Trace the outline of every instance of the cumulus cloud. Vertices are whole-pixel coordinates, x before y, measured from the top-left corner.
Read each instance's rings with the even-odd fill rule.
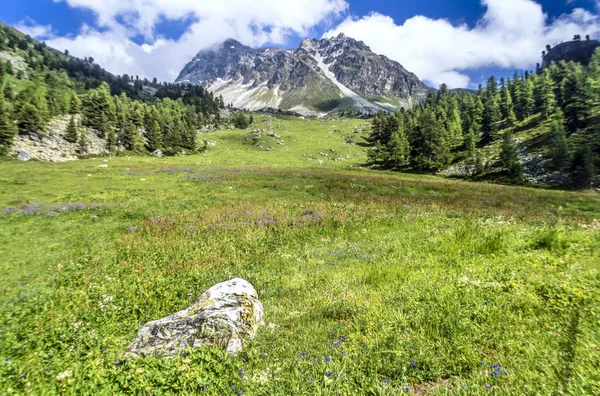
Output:
[[[164,81],[173,80],[186,63],[200,50],[210,47],[229,38],[234,38],[247,45],[260,46],[266,43],[284,44],[291,35],[306,35],[317,25],[326,24],[346,11],[349,4],[344,0],[196,0],[55,0],[76,8],[92,11],[97,17],[96,28],[84,26],[76,36],[60,37],[39,37],[39,26],[29,27],[32,36],[45,39],[48,45],[61,50],[68,49],[73,55],[81,57],[92,57],[106,69],[118,74],[138,75],[149,78],[156,77]],[[165,20],[191,23],[181,38],[163,38],[156,30],[157,25]],[[133,38],[144,37],[144,44],[136,43]]]
[[[588,11],[578,8],[553,20],[549,19],[537,2],[530,0],[482,0],[481,3],[488,9],[473,28],[465,24],[455,25],[446,20],[440,19],[435,20],[422,16],[416,16],[398,25],[391,17],[376,13],[360,18],[349,17],[335,28],[324,34],[324,38],[343,32],[349,36],[363,41],[375,51],[398,61],[421,78],[435,85],[445,83],[454,88],[469,86],[470,81],[465,71],[485,67],[492,67],[523,69],[532,67],[540,60],[541,52],[547,43],[553,45],[570,39],[576,34],[596,36],[600,33],[600,17]]]
[[[25,34],[36,38],[41,40],[45,40],[54,37],[51,25],[37,25],[31,18],[26,18],[13,27]]]

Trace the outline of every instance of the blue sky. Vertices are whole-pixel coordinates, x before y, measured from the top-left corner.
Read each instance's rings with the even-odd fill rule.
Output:
[[[574,33],[600,36],[599,0],[428,0],[422,1],[404,0],[224,0],[217,2],[206,0],[31,0],[5,1],[0,10],[0,20],[38,38],[59,49],[68,49],[76,56],[92,56],[110,71],[173,80],[181,68],[200,50],[232,37],[255,47],[273,45],[294,48],[304,36],[318,37],[342,32],[366,42],[375,51],[398,61],[432,86],[445,82],[454,87],[473,87],[492,74],[500,76],[512,75],[515,70],[533,68],[545,44],[553,44],[570,39]]]

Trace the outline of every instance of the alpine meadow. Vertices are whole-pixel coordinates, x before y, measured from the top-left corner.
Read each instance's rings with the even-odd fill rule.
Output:
[[[91,56],[79,58],[53,47],[58,29],[43,42],[0,22],[0,394],[5,395],[501,395],[599,395],[600,386],[600,42],[585,30],[546,47],[537,66],[486,79],[468,89],[424,82],[393,58],[376,54],[366,43],[342,33],[320,39],[303,39],[279,48],[238,36],[204,47],[167,83],[146,75],[112,74]],[[258,19],[247,27],[256,35],[298,35],[296,28],[269,27]],[[134,15],[122,10],[104,29],[144,20],[146,3]],[[68,0],[47,6],[84,11],[87,6]],[[315,0],[314,4],[350,4],[350,11],[358,2]],[[351,16],[340,27],[362,21]],[[174,16],[163,12],[165,27]],[[165,45],[175,45],[174,39],[161,38]]]

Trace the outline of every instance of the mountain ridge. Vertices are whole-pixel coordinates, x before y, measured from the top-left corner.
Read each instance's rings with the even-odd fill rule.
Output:
[[[235,107],[257,110],[267,107],[278,108],[311,115],[352,108],[361,112],[373,113],[382,110],[392,111],[409,107],[414,103],[421,100],[432,90],[400,64],[382,55],[377,55],[364,43],[341,34],[329,39],[304,39],[296,50],[276,48],[253,49],[233,39],[228,39],[221,44],[199,52],[182,70],[175,82],[197,84],[206,87],[216,95],[222,95],[226,103],[230,103]]]

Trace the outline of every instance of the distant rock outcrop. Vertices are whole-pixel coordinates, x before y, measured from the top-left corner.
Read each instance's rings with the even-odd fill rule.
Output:
[[[562,43],[550,49],[543,58],[543,67],[547,67],[554,62],[558,63],[563,60],[567,61],[572,61],[580,63],[584,65],[588,65],[592,56],[596,49],[600,47],[600,41],[596,40],[587,40],[583,41],[571,41]]]
[[[134,343],[129,346],[126,353],[133,356],[169,356],[185,351],[186,347],[198,348],[204,345],[218,345],[226,349],[230,354],[236,354],[241,351],[243,342],[254,337],[259,327],[264,324],[264,313],[256,291],[250,283],[242,279],[237,278],[229,281],[217,284],[204,293],[195,304],[184,310],[158,320],[150,322],[139,330],[137,338]]]
[[[11,154],[19,160],[25,161],[32,160],[48,161],[57,163],[76,160],[78,155],[84,154],[95,155],[105,154],[106,141],[98,137],[91,129],[82,127],[78,133],[84,134],[84,143],[83,152],[81,143],[71,143],[65,140],[66,131],[71,116],[61,116],[52,120],[46,128],[43,134],[19,135],[15,137],[11,149]]]
[[[232,104],[236,107],[257,110],[268,108],[288,110],[306,115],[325,112],[338,108],[349,107],[366,112],[375,112],[379,110],[393,110],[409,106],[425,98],[426,94],[432,90],[397,62],[376,54],[364,43],[341,34],[334,38],[318,40],[305,39],[295,51],[275,48],[253,49],[231,39],[212,49],[201,51],[182,71],[175,82],[198,84],[206,87],[217,95],[222,95],[226,104]]]

